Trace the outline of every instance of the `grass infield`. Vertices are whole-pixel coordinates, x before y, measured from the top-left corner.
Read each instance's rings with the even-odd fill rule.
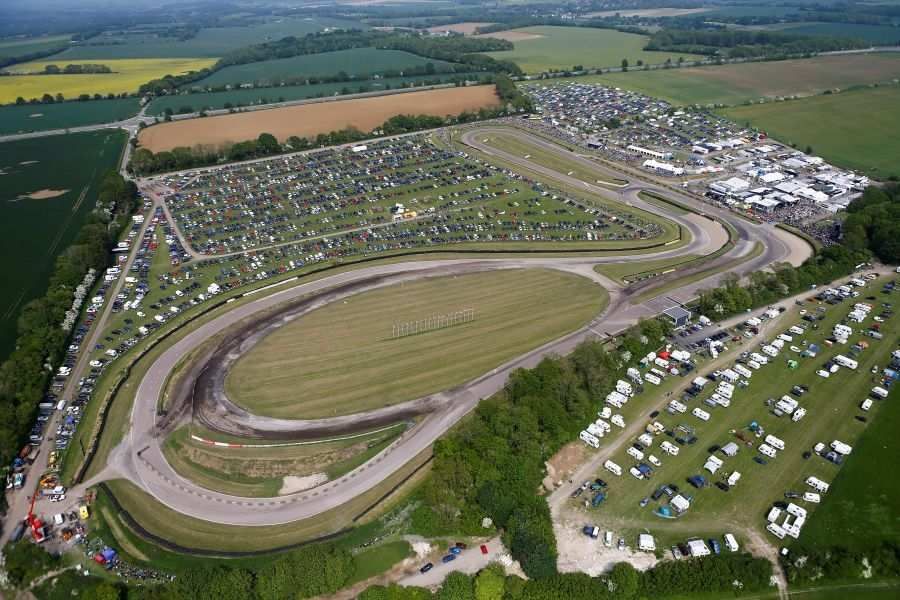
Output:
[[[346,414],[390,405],[447,389],[480,375],[527,351],[577,328],[601,311],[608,299],[606,291],[586,278],[549,270],[535,269],[487,272],[404,283],[354,296],[314,311],[268,336],[236,363],[226,379],[226,390],[230,398],[254,413],[286,418],[318,418]],[[411,321],[466,308],[475,308],[475,321],[400,339],[391,339],[394,321]]]

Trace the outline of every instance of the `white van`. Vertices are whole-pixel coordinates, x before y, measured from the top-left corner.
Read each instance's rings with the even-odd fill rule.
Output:
[[[873,400],[867,398],[861,403],[860,408],[864,411],[869,411],[873,404]]]
[[[604,464],[604,468],[608,471],[612,473],[617,476],[621,476],[622,470],[620,466],[608,459]]]
[[[644,475],[635,467],[631,467],[629,471],[635,478],[639,480],[643,480],[644,479]]]
[[[725,545],[728,550],[732,552],[736,552],[739,550],[739,546],[734,535],[730,533],[727,533],[723,536],[724,538]]]

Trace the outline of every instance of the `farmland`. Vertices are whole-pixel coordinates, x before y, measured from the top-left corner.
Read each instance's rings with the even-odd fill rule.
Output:
[[[771,98],[798,95],[802,96],[818,94],[825,90],[890,81],[900,77],[900,57],[891,53],[873,53],[864,55],[822,56],[806,59],[670,69],[607,74],[577,78],[578,82],[593,82],[635,91],[680,105],[701,104],[737,105],[762,98]]]
[[[747,123],[764,131],[777,139],[803,147],[810,145],[815,152],[827,160],[841,166],[857,170],[881,179],[900,174],[900,165],[895,158],[900,155],[900,113],[896,109],[900,100],[900,87],[895,85],[870,89],[850,91],[838,94],[813,97],[782,103],[773,103],[733,108],[723,111],[725,115],[740,124]]]
[[[541,37],[515,42],[515,50],[488,53],[498,60],[513,60],[527,73],[537,73],[554,69],[571,69],[575,64],[587,67],[618,67],[624,58],[633,66],[640,60],[648,64],[663,63],[668,57],[675,61],[682,55],[686,60],[698,58],[692,55],[661,52],[647,52],[642,49],[648,40],[645,36],[604,29],[569,27],[541,26],[512,30]]]
[[[373,130],[391,117],[401,114],[428,114],[438,116],[456,115],[464,111],[476,111],[482,107],[497,106],[498,100],[493,86],[475,86],[471,87],[414,92],[360,99],[343,100],[207,118],[180,122],[165,123],[144,129],[139,136],[140,145],[155,152],[181,146],[191,147],[198,144],[219,145],[256,138],[260,133],[269,132],[281,140],[291,136],[310,137],[350,127],[366,132]]]
[[[54,95],[61,93],[65,98],[76,98],[82,94],[119,94],[136,92],[141,85],[153,79],[169,74],[175,75],[198,70],[211,66],[215,61],[211,59],[107,59],[102,62],[114,72],[106,74],[79,74],[37,75],[29,74],[43,71],[46,65],[86,64],[96,61],[77,61],[47,60],[18,64],[6,69],[17,76],[0,77],[0,103],[13,103],[18,96],[26,99],[39,98],[46,93]]]
[[[71,36],[63,35],[56,36],[47,36],[19,39],[0,40],[0,59],[17,57],[51,50],[57,48],[65,47],[69,42]]]
[[[93,132],[1,143],[0,148],[0,253],[3,267],[0,271],[0,354],[4,355],[12,349],[18,311],[30,300],[43,292],[57,256],[74,238],[81,224],[93,206],[97,184],[106,170],[115,168],[125,141],[125,133],[118,131]]]
[[[352,81],[289,86],[265,87],[245,89],[236,89],[220,92],[196,92],[155,98],[148,109],[148,115],[162,115],[168,108],[174,112],[191,112],[201,110],[224,109],[227,105],[238,107],[340,95],[351,93],[384,91],[427,82],[454,80],[465,78],[469,80],[477,80],[485,75],[482,73],[454,74],[384,78]],[[0,109],[0,119],[2,119],[2,109]],[[193,110],[186,111],[187,107]]]
[[[431,62],[437,71],[449,70],[449,63],[423,58],[403,51],[366,48],[353,49],[258,62],[226,67],[199,81],[190,85],[196,87],[231,85],[258,82],[277,84],[284,80],[295,81],[310,77],[327,76],[343,72],[351,76],[357,76],[394,71],[399,72],[412,67],[422,67]]]
[[[94,62],[128,58],[217,58],[239,48],[292,35],[301,36],[331,27],[345,27],[364,28],[358,22],[321,17],[306,18],[286,18],[272,19],[241,26],[203,28],[191,39],[185,40],[163,37],[151,31],[110,32],[74,46],[59,56],[59,60],[88,60]]]
[[[315,418],[347,414],[394,404],[459,385],[522,353],[578,327],[600,312],[606,301],[606,292],[588,279],[552,271],[530,270],[481,273],[402,284],[361,294],[317,310],[274,332],[236,363],[225,382],[230,398],[254,413],[287,418]],[[475,321],[397,340],[390,338],[394,321],[423,319],[428,316],[475,308]]]
[[[135,115],[139,109],[139,98],[120,99],[28,105],[12,105],[0,107],[0,135],[76,127],[86,125],[119,121]]]
[[[892,315],[882,327],[886,332],[884,341],[873,341],[858,357],[858,370],[842,369],[826,380],[814,374],[829,357],[850,351],[846,346],[830,347],[822,342],[850,309],[847,302],[827,309],[816,330],[810,328],[791,345],[820,344],[822,349],[815,358],[803,358],[785,345],[782,357],[774,359],[751,378],[746,389],[737,388],[730,408],[709,408],[695,399],[687,402],[689,412],[696,405],[711,413],[711,420],[704,422],[689,414],[673,416],[663,411],[656,419],[671,430],[681,423],[690,427],[699,440],[693,445],[681,445],[678,456],[668,456],[657,447],[666,436],[657,437],[650,451],[663,461],[650,481],[638,481],[626,472],[619,479],[604,471],[598,475],[610,481],[608,500],[598,509],[591,509],[587,515],[576,509],[580,519],[598,518],[630,536],[634,532],[649,529],[663,548],[693,535],[716,535],[732,530],[740,539],[744,530],[764,530],[766,510],[787,491],[810,491],[803,482],[809,474],[834,484],[825,501],[840,488],[835,476],[857,463],[868,472],[876,468],[864,453],[855,451],[841,470],[818,456],[803,458],[802,453],[821,441],[827,444],[837,438],[854,446],[865,430],[877,437],[875,427],[895,426],[886,406],[874,406],[869,415],[874,430],[853,418],[874,382],[869,369],[874,365],[884,366],[894,348],[891,342],[898,328],[898,318]],[[653,501],[641,508],[638,502],[665,483],[676,484],[691,501],[690,510],[675,520],[662,518],[654,514],[660,505]],[[715,453],[726,461],[721,473],[707,478],[716,482],[736,469],[744,475],[734,490],[728,492],[712,487],[696,490],[686,483],[686,477],[699,473],[710,476],[702,467],[707,455]],[[797,399],[809,413],[799,423],[771,414],[765,402],[767,398],[779,398],[789,392],[792,385],[807,385],[810,390]],[[784,440],[786,449],[764,464],[756,464],[751,446],[759,444],[748,426],[755,421],[768,433]],[[766,333],[767,339],[801,321],[798,307],[793,306]],[[626,419],[644,420],[651,407],[639,396],[631,402],[642,405],[625,408]],[[712,444],[722,445],[732,440],[739,443],[738,455],[730,458],[707,448]],[[636,462],[621,447],[610,458],[627,469]],[[728,344],[750,352],[756,349],[760,339]],[[817,306],[829,306],[811,302],[804,309],[817,314]],[[792,369],[786,359],[798,360],[799,365]],[[815,510],[809,522],[814,523],[821,517]],[[753,443],[746,444],[735,437],[739,434]],[[850,342],[867,339],[856,333]],[[800,540],[805,540],[810,531],[804,530]],[[814,504],[804,503],[808,510],[816,509]],[[697,399],[710,396],[707,389]],[[882,522],[877,514],[872,519]]]
[[[870,25],[847,23],[801,23],[777,28],[781,32],[790,34],[811,35],[857,38],[867,41],[875,45],[900,45],[900,28],[883,25]]]

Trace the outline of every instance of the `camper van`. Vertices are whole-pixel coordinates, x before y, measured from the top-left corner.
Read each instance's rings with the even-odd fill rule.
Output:
[[[677,412],[682,414],[686,412],[687,408],[684,404],[676,400],[671,400],[668,406],[669,411],[673,413]]]
[[[853,370],[857,369],[858,365],[857,361],[844,356],[839,354],[834,357],[835,362],[844,367]]]
[[[661,379],[655,375],[651,373],[647,373],[644,377],[646,381],[655,385],[660,385],[661,381]]]
[[[877,398],[881,399],[885,399],[888,395],[888,391],[881,387],[877,386],[872,388],[871,394]]]
[[[829,484],[826,483],[813,476],[811,476],[806,479],[806,484],[821,493],[826,493],[829,488]]]
[[[739,550],[739,546],[734,535],[730,533],[726,533],[724,536],[725,545],[728,550],[732,552],[736,552]]]
[[[852,447],[845,443],[839,440],[834,440],[829,446],[836,452],[842,455],[849,455],[852,451]]]
[[[616,382],[616,391],[621,394],[625,396],[629,397],[633,396],[633,389],[631,385],[627,382],[621,379]]]
[[[736,364],[732,369],[745,378],[752,378],[752,372],[746,367],[740,364]]]
[[[643,480],[644,479],[644,475],[635,467],[631,467],[629,471],[635,478],[639,480]]]
[[[703,421],[708,421],[710,418],[710,414],[707,412],[699,408],[695,408],[692,410],[692,414],[699,419]]]
[[[644,446],[649,448],[653,445],[654,440],[653,436],[648,433],[644,433],[637,437],[639,442]]]
[[[783,451],[785,447],[783,440],[772,435],[767,435],[765,439],[765,443],[777,449],[778,450]]]
[[[612,473],[617,476],[621,476],[622,470],[620,466],[608,459],[604,464],[604,468],[608,471]]]
[[[777,454],[776,450],[767,444],[763,443],[758,446],[758,451],[765,456],[771,458],[775,458]]]
[[[775,523],[769,523],[766,528],[769,532],[776,536],[778,539],[782,539],[785,537],[786,533],[782,527]]]
[[[583,442],[592,447],[596,449],[600,447],[600,442],[598,438],[589,432],[587,431],[580,431],[580,438]]]
[[[626,452],[627,454],[636,460],[643,460],[644,456],[644,453],[632,446],[629,446]]]
[[[770,357],[775,358],[778,354],[778,350],[773,346],[769,345],[766,345],[761,348],[762,352]]]
[[[728,478],[726,482],[729,487],[734,487],[741,477],[741,473],[735,470]]]
[[[804,418],[807,413],[806,409],[801,407],[796,409],[791,417],[792,422],[797,422]]]
[[[872,400],[867,398],[861,403],[860,407],[863,411],[867,411],[870,410],[871,406],[873,405],[873,401]]]
[[[625,421],[622,415],[617,414],[612,416],[610,420],[612,424],[618,427],[623,428],[625,427]]]
[[[666,440],[661,443],[660,447],[663,451],[672,456],[677,456],[679,452],[679,447],[672,443]]]

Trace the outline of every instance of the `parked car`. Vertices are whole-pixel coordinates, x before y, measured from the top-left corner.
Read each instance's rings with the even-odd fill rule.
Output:
[[[419,570],[419,572],[423,574],[428,572],[429,571],[434,567],[433,563],[429,562],[422,566]]]

